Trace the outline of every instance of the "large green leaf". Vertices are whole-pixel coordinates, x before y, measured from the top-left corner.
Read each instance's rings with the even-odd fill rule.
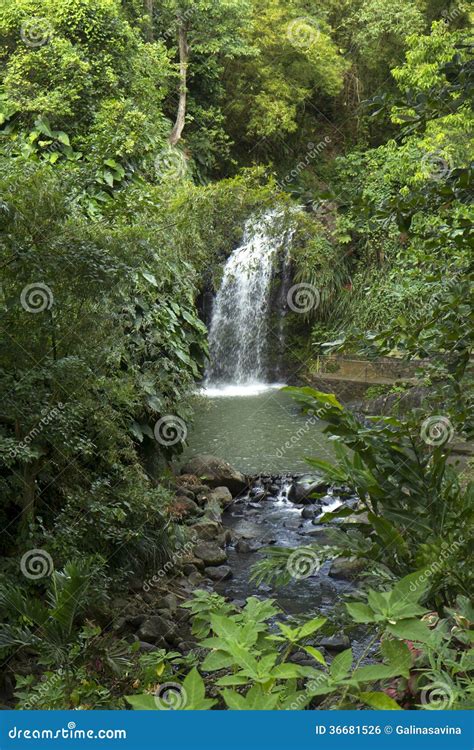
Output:
[[[400,706],[396,702],[396,701],[386,694],[382,692],[364,692],[359,695],[359,697],[364,703],[377,710],[402,710]]]

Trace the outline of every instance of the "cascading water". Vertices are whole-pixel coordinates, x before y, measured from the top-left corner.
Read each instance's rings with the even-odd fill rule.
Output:
[[[258,220],[249,220],[245,227],[242,244],[232,252],[225,266],[221,286],[215,298],[209,333],[210,364],[206,376],[205,386],[207,391],[219,390],[224,392],[237,391],[244,389],[256,391],[268,383],[269,374],[269,353],[272,343],[269,339],[272,295],[272,284],[277,268],[281,249],[287,246],[289,232],[284,230],[275,240],[275,222],[279,216],[276,212],[270,212]]]

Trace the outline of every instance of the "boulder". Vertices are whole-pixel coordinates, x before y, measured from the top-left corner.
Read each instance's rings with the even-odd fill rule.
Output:
[[[350,641],[348,636],[342,633],[340,634],[335,634],[331,636],[325,637],[321,639],[316,644],[329,650],[337,652],[342,651],[350,647]]]
[[[206,567],[204,572],[211,580],[216,581],[221,581],[226,580],[232,577],[232,571],[230,567],[226,565],[220,565],[213,567]]]
[[[192,499],[187,496],[183,495],[178,495],[175,499],[174,506],[175,510],[180,512],[180,514],[185,515],[199,514],[201,511],[197,503]]]
[[[315,517],[315,513],[316,513],[315,509],[311,507],[304,507],[301,513],[301,517],[304,519],[312,519]]]
[[[247,482],[246,477],[221,458],[207,454],[201,454],[194,457],[182,467],[181,474],[193,474],[199,477],[206,484],[213,488],[222,487],[227,487],[234,497],[247,488]]]
[[[215,540],[221,531],[221,527],[220,524],[210,518],[203,518],[194,524],[190,527],[194,533],[198,536],[200,540],[209,541]]]
[[[291,485],[288,492],[288,499],[294,503],[302,503],[306,504],[314,502],[314,498],[311,497],[312,493],[317,493],[326,492],[328,488],[328,484],[325,482],[317,481],[312,483],[304,482],[296,482]]]
[[[261,544],[257,542],[247,541],[242,539],[237,542],[235,549],[239,553],[244,554],[253,553],[260,549]]]
[[[196,545],[194,549],[194,556],[202,560],[206,566],[214,566],[219,565],[227,560],[226,552],[217,545],[211,542],[201,542]]]
[[[196,499],[195,498],[195,492],[186,485],[180,485],[175,493],[179,496],[185,496],[192,500]]]
[[[212,490],[209,494],[208,503],[217,502],[221,508],[227,507],[233,500],[231,491],[225,486],[221,486],[223,487],[218,487]]]
[[[146,620],[140,627],[137,633],[139,640],[154,644],[162,644],[165,640],[169,641],[170,637],[174,635],[175,626],[173,622],[159,615],[155,615]]]
[[[350,559],[339,558],[334,560],[329,571],[329,576],[337,579],[348,580],[355,578],[358,575],[367,567],[363,560],[357,559],[352,560]]]
[[[177,612],[178,603],[176,595],[174,593],[170,593],[166,595],[157,599],[155,605],[157,609],[165,609],[169,610],[173,613]]]

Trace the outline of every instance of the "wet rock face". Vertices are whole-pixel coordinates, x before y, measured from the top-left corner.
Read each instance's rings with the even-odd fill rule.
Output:
[[[244,491],[248,485],[246,477],[221,458],[207,454],[201,454],[194,457],[181,468],[181,475],[193,475],[200,478],[205,484],[212,488],[220,488],[225,487],[235,496]]]

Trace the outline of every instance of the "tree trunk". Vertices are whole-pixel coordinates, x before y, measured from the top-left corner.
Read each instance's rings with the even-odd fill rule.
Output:
[[[154,0],[144,0],[145,11],[148,16],[149,20],[149,24],[145,31],[146,40],[149,42],[153,42],[154,40],[153,24],[154,6]]]
[[[175,123],[168,140],[172,146],[175,146],[180,139],[185,124],[187,93],[187,76],[188,54],[189,50],[187,42],[187,35],[185,25],[180,25],[178,31],[179,56],[180,78],[179,98],[178,109]]]

